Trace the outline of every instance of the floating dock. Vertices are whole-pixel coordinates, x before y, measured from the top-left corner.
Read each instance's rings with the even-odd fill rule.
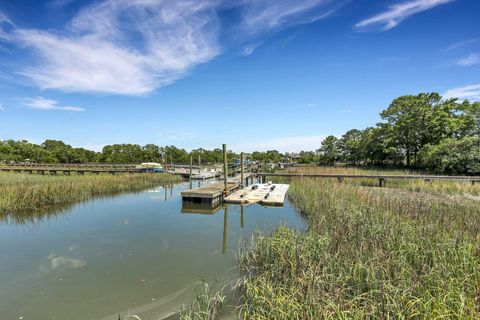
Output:
[[[230,194],[240,188],[240,184],[233,182],[229,182],[227,185],[227,190],[225,190],[224,183],[220,182],[215,182],[199,188],[195,189],[188,190],[181,193],[183,202],[187,204],[201,204],[210,206],[214,207],[220,204],[222,204],[225,194]]]
[[[254,203],[258,203],[263,205],[274,206],[283,206],[285,199],[286,194],[288,190],[289,186],[288,184],[277,184],[267,183],[265,184],[255,184],[253,185],[234,192],[228,196],[224,199],[225,203],[244,204]]]
[[[217,171],[199,171],[201,172],[190,175],[190,179],[195,180],[204,180],[213,179],[219,176],[221,174]]]

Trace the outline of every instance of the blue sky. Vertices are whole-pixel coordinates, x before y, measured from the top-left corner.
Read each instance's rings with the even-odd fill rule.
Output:
[[[294,151],[318,148],[323,137],[330,134],[339,135],[351,128],[364,128],[380,121],[378,113],[399,95],[435,91],[447,96],[480,101],[480,0],[244,0],[123,0],[100,1],[56,0],[50,1],[0,0],[0,139],[26,139],[38,143],[50,138],[96,150],[107,144],[126,143],[173,145],[186,148],[215,148],[226,142],[235,151],[267,150]]]

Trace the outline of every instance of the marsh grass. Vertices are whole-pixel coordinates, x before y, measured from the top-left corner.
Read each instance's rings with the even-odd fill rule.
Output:
[[[226,297],[223,293],[223,288],[218,290],[212,289],[207,282],[201,282],[199,286],[200,292],[196,294],[194,301],[189,305],[182,308],[180,312],[180,320],[212,320],[219,319],[220,312],[225,302]]]
[[[90,199],[94,197],[112,195],[129,191],[139,191],[149,187],[171,184],[181,181],[179,177],[163,174],[125,174],[109,175],[47,176],[27,174],[7,173],[0,173],[0,216],[11,215],[26,215],[44,211],[44,209],[49,208],[61,207],[65,205]]]
[[[309,229],[305,234],[283,227],[277,228],[271,235],[254,237],[250,248],[241,254],[240,263],[243,276],[240,287],[243,293],[242,317],[248,319],[307,319],[424,318],[472,319],[480,317],[480,235],[480,202],[458,195],[478,193],[477,187],[468,185],[453,186],[449,183],[407,184],[393,185],[389,188],[368,187],[357,182],[339,182],[331,179],[303,179],[291,179],[290,197],[299,211],[308,221]]]

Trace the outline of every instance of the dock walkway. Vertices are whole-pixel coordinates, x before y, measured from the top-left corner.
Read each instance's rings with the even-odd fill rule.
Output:
[[[285,199],[286,194],[288,190],[289,186],[288,184],[275,184],[267,183],[265,184],[255,184],[249,187],[244,188],[233,193],[225,198],[226,203],[246,204],[253,203],[258,203],[263,205],[276,206],[283,206]]]

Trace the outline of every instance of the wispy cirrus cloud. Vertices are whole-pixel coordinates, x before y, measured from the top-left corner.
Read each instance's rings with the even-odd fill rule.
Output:
[[[469,85],[461,87],[459,87],[448,90],[444,93],[443,92],[443,97],[448,99],[453,98],[457,98],[461,100],[480,101],[480,84],[476,84],[472,85]]]
[[[52,0],[46,3],[48,4],[45,4],[49,7],[61,7],[66,6],[78,0]]]
[[[257,48],[258,47],[264,42],[262,41],[259,42],[246,45],[242,48],[242,55],[244,56],[248,56],[252,54]]]
[[[475,65],[480,64],[480,55],[472,53],[456,61],[454,64],[460,66],[471,66]]]
[[[186,76],[195,66],[210,61],[223,51],[219,41],[223,31],[217,14],[226,8],[238,10],[240,18],[233,30],[243,32],[236,45],[242,47],[242,55],[249,56],[261,43],[258,38],[267,34],[292,25],[316,21],[329,15],[340,6],[338,1],[330,0],[243,0],[235,2],[224,0],[178,0],[172,1],[150,0],[107,0],[102,2],[94,2],[80,10],[62,30],[46,30],[17,27],[4,14],[0,13],[0,39],[28,49],[33,55],[33,60],[29,65],[21,67],[19,73],[27,78],[41,89],[55,89],[70,92],[80,92],[127,95],[145,95],[157,89],[168,85]],[[56,0],[49,2],[50,6],[66,5],[73,0]]]
[[[310,23],[327,17],[337,10],[345,1],[321,0],[244,0],[244,4],[243,27],[251,33],[261,33],[273,30],[282,27],[305,23]]]
[[[2,12],[0,10],[0,40],[4,41],[8,41],[10,40],[9,29],[15,26],[11,20]]]
[[[479,39],[477,38],[471,38],[473,39],[469,39],[457,42],[452,44],[446,48],[446,51],[452,51],[463,48],[467,47],[477,42],[478,42]]]
[[[437,6],[451,2],[456,0],[410,0],[399,3],[390,6],[386,11],[363,20],[355,24],[354,28],[358,30],[358,31],[375,30],[387,31],[395,27],[404,20],[415,14],[428,10]]]
[[[80,107],[74,106],[59,106],[57,101],[51,99],[47,99],[39,96],[34,98],[23,98],[19,99],[22,105],[28,108],[48,111],[52,110],[71,111],[78,112],[85,111],[85,109]]]

